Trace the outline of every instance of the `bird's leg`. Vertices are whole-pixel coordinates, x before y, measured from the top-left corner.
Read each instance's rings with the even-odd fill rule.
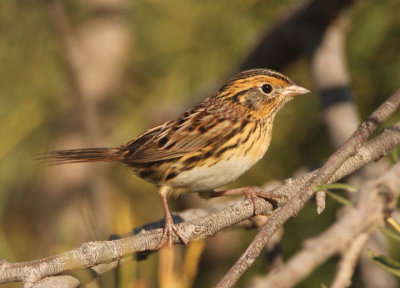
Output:
[[[258,207],[256,199],[257,197],[265,199],[269,201],[274,207],[278,206],[278,202],[283,198],[287,198],[285,195],[273,193],[274,192],[267,192],[260,189],[256,187],[242,187],[242,188],[220,191],[210,191],[210,198],[224,196],[230,196],[243,195],[253,203],[254,211],[255,215],[261,214],[258,212]]]
[[[167,243],[170,246],[172,246],[173,240],[173,233],[187,246],[188,242],[179,232],[177,228],[174,223],[173,218],[171,214],[168,206],[167,197],[168,192],[170,188],[165,186],[161,186],[159,190],[159,192],[162,202],[164,210],[165,216],[165,223],[163,233],[158,249],[160,248]]]

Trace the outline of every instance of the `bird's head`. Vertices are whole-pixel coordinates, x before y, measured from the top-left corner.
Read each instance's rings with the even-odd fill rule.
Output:
[[[240,73],[236,75],[226,84],[219,90],[215,97],[222,100],[227,103],[231,103],[233,109],[239,114],[247,114],[248,118],[257,119],[265,119],[275,115],[283,105],[298,95],[304,94],[310,91],[296,84],[283,74],[267,69],[252,69]]]

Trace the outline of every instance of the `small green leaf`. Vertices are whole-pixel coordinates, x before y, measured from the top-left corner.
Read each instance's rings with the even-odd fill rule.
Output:
[[[371,250],[367,250],[367,255],[373,262],[377,264],[385,270],[396,276],[400,277],[400,262],[397,261],[388,256],[378,255],[374,254]]]
[[[353,206],[352,202],[347,199],[332,192],[328,191],[326,191],[326,194],[333,199],[338,202],[344,205],[351,207]]]
[[[319,186],[315,186],[314,189],[314,191],[322,191],[331,189],[346,190],[350,192],[357,192],[357,188],[353,186],[343,183],[332,183],[328,184],[324,184]]]
[[[400,234],[393,231],[387,228],[381,228],[380,231],[385,235],[388,237],[389,237],[397,241],[400,241]]]
[[[322,288],[329,288],[323,283],[321,283],[320,286]]]

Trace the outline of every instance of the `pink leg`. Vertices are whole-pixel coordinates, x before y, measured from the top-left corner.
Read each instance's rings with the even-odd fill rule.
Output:
[[[287,198],[285,195],[277,194],[269,192],[266,192],[258,188],[254,187],[242,187],[244,188],[239,188],[235,189],[220,191],[213,191],[209,194],[212,199],[213,197],[228,196],[245,195],[246,198],[252,201],[254,208],[254,214],[257,215],[259,214],[257,208],[257,203],[256,199],[257,197],[266,199],[270,202],[275,206],[277,206],[279,200],[283,198]]]
[[[167,199],[167,193],[169,188],[164,186],[163,186],[159,188],[159,192],[162,202],[164,210],[165,216],[165,224],[162,237],[159,245],[158,248],[160,248],[166,244],[167,244],[172,247],[173,239],[173,234],[174,234],[187,246],[188,242],[179,232],[177,228],[174,223],[173,219],[168,206]]]

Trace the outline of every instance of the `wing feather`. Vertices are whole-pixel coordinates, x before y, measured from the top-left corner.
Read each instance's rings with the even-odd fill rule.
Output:
[[[191,153],[200,151],[208,146],[215,141],[230,134],[233,124],[231,120],[225,119],[201,110],[199,111],[189,111],[192,113],[185,113],[179,118],[152,129],[141,135],[125,145],[121,148],[126,150],[125,158],[125,162],[129,164],[144,163],[167,160],[181,157]]]

